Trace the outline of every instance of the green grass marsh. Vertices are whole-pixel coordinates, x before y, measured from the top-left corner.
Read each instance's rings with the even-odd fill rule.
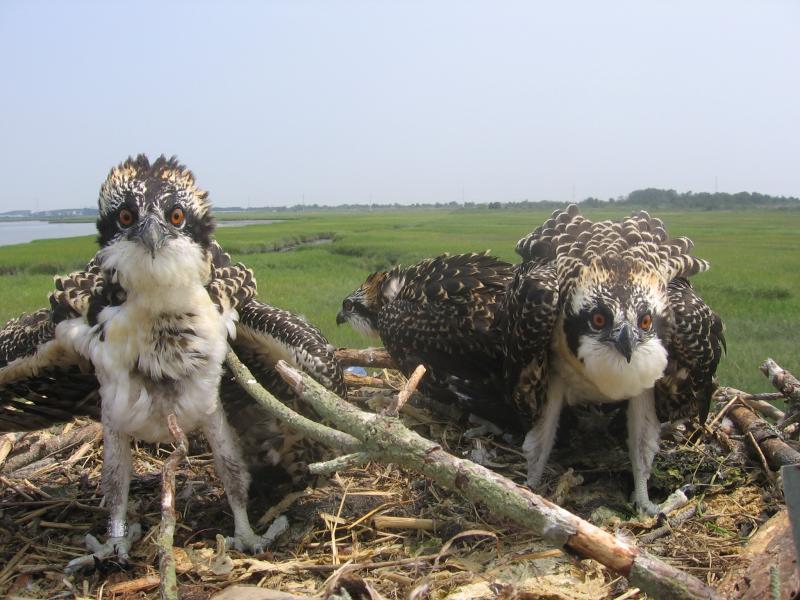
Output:
[[[398,263],[407,264],[442,253],[491,250],[498,257],[516,263],[515,241],[539,225],[550,214],[549,210],[485,209],[366,210],[291,214],[291,218],[276,223],[220,228],[216,236],[226,250],[255,271],[261,300],[299,313],[318,326],[334,345],[356,347],[375,344],[353,332],[349,327],[337,327],[334,319],[344,297],[372,271],[386,269]],[[693,285],[725,322],[728,352],[719,369],[720,383],[753,391],[770,391],[770,386],[757,367],[768,356],[800,375],[796,338],[800,327],[800,211],[777,210],[652,212],[666,223],[671,236],[688,236],[695,242],[695,254],[712,262],[711,270],[693,278]],[[53,275],[81,268],[97,249],[93,237],[80,237],[0,247],[0,322],[46,305]],[[620,217],[630,212],[629,208],[584,209],[588,218]]]

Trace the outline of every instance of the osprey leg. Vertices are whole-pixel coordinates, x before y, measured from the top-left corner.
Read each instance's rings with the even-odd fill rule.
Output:
[[[559,378],[554,377],[548,389],[546,402],[541,415],[537,419],[535,425],[528,433],[525,438],[522,449],[527,461],[528,476],[527,481],[528,486],[533,489],[539,485],[543,472],[554,444],[557,427],[564,400],[563,394],[564,388],[563,383]]]
[[[659,447],[660,431],[660,424],[655,410],[654,390],[651,388],[629,401],[627,415],[628,443],[634,482],[633,500],[640,512],[652,515],[658,514],[660,508],[649,499],[647,484],[651,471],[654,459]]]
[[[109,519],[106,542],[102,543],[89,533],[86,537],[86,545],[91,554],[75,558],[68,563],[65,570],[69,572],[94,565],[95,561],[116,557],[121,564],[127,564],[129,552],[133,544],[141,538],[141,526],[137,523],[127,526],[127,508],[132,469],[131,440],[129,436],[111,428],[106,423],[103,432],[104,441],[102,483],[105,496],[105,503],[109,511]]]
[[[228,423],[220,404],[210,417],[203,431],[211,447],[218,475],[223,483],[234,520],[235,529],[233,537],[227,539],[228,543],[238,550],[255,553],[261,553],[271,540],[255,534],[250,524],[247,509],[248,491],[250,480],[249,471],[243,459],[237,437]]]

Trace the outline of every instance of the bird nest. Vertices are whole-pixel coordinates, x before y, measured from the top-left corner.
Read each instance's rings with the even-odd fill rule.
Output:
[[[570,555],[479,504],[396,465],[375,463],[343,470],[299,490],[270,477],[255,477],[249,513],[261,532],[277,515],[286,515],[291,526],[264,555],[248,556],[226,549],[222,536],[233,532],[233,522],[209,452],[200,439],[190,439],[189,458],[178,467],[176,504],[179,517],[173,544],[180,595],[183,599],[228,598],[357,597],[371,598],[473,598],[578,599],[646,597],[621,576],[594,561]],[[136,445],[129,517],[143,525],[144,539],[134,546],[128,567],[105,563],[90,572],[65,575],[63,567],[70,559],[85,553],[83,538],[88,533],[104,536],[106,520],[101,491],[102,438],[98,423],[78,420],[55,430],[6,435],[0,442],[0,484],[0,595],[10,598],[157,598],[160,592],[156,539],[161,518],[161,473],[171,446]],[[754,532],[784,506],[772,472],[747,457],[746,447],[717,420],[701,434],[675,429],[666,431],[649,486],[657,500],[682,487],[692,498],[665,519],[637,519],[627,497],[632,486],[623,435],[563,435],[546,474],[545,494],[566,509],[631,541],[714,587],[741,564],[740,556]],[[444,417],[418,394],[400,413],[404,424],[454,455],[481,463],[517,482],[525,482],[525,461],[519,450],[521,440],[496,432],[484,434],[454,414]],[[366,387],[351,386],[350,402],[375,409],[386,402],[404,382],[395,372],[384,371]]]

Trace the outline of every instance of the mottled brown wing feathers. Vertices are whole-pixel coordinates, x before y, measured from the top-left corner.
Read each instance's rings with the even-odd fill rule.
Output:
[[[656,405],[659,417],[663,421],[696,416],[704,423],[708,413],[711,397],[716,388],[715,373],[725,347],[724,328],[721,320],[696,293],[686,279],[678,278],[670,282],[668,290],[673,320],[673,325],[666,340],[669,356],[669,362],[664,375],[656,384]]]
[[[427,259],[404,270],[401,278],[405,284],[393,300],[397,302],[411,302],[434,312],[438,309],[448,309],[459,306],[465,309],[458,312],[469,322],[470,330],[479,329],[485,330],[493,319],[493,314],[496,309],[498,300],[504,293],[511,279],[511,266],[491,256],[487,252],[452,255],[444,255],[431,259]],[[391,282],[394,271],[385,280]]]
[[[507,296],[504,308],[505,318],[505,360],[503,366],[507,397],[522,415],[531,419],[537,418],[544,403],[548,380],[547,374],[550,343],[559,312],[559,284],[555,269],[552,265],[530,262],[519,265],[512,285]]]
[[[226,310],[238,310],[256,296],[257,288],[256,281],[252,271],[240,263],[232,264],[230,256],[214,241],[210,248],[212,260],[212,278],[206,288],[212,300],[222,313]]]
[[[323,385],[341,395],[346,393],[341,367],[334,355],[334,349],[318,329],[293,313],[251,299],[240,308],[236,339],[230,342],[236,353],[255,374],[260,373],[268,387],[278,395],[285,397],[288,390],[276,375],[273,366],[279,360],[284,360],[307,373]]]
[[[50,317],[50,311],[46,309],[42,309],[30,314],[24,314],[18,318],[8,321],[0,333],[0,367],[3,367],[13,360],[33,354],[41,345],[53,339],[55,332],[55,326]]]
[[[82,316],[86,317],[90,324],[95,324],[99,313],[105,306],[121,304],[125,299],[125,293],[119,285],[108,280],[97,265],[93,262],[88,265],[86,270],[74,272],[66,276],[58,276],[54,278],[55,291],[50,295],[51,317],[55,324],[67,319]]]
[[[418,364],[424,364],[428,370],[422,386],[429,393],[458,399],[467,410],[485,412],[481,405],[485,402],[498,406],[497,400],[502,394],[502,337],[497,325],[500,306],[513,276],[513,267],[485,253],[471,253],[451,256],[445,255],[422,261],[405,269],[397,268],[389,272],[383,283],[384,291],[400,286],[378,315],[378,330],[385,346],[403,371],[409,374]]]
[[[83,415],[99,417],[99,401],[97,380],[90,365],[80,362],[77,356],[60,348],[54,338],[55,326],[50,309],[41,309],[34,313],[10,320],[0,332],[0,431],[20,431],[41,429]],[[70,294],[66,293],[64,297],[65,304]]]

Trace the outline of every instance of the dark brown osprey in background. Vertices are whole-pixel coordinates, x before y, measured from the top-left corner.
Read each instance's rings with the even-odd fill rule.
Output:
[[[130,444],[134,438],[152,442],[171,440],[165,417],[174,412],[183,431],[201,430],[211,447],[235,520],[234,544],[239,550],[260,551],[264,542],[250,527],[246,509],[249,475],[241,444],[251,462],[261,459],[277,465],[284,459],[280,426],[262,412],[224,371],[223,363],[229,343],[264,385],[279,393],[284,390],[272,368],[279,358],[289,362],[340,394],[344,393],[342,374],[331,347],[317,329],[296,316],[255,300],[256,286],[251,270],[233,263],[212,238],[214,226],[206,193],[196,187],[193,174],[174,159],[159,158],[152,164],[142,154],[113,168],[100,190],[98,227],[100,250],[84,271],[56,278],[56,290],[51,296],[51,307],[8,322],[0,334],[0,431],[36,429],[83,414],[101,418],[104,432],[103,485],[110,517],[106,544],[87,538],[96,555],[126,557],[136,533],[127,527],[126,512],[132,462]]]
[[[634,500],[640,510],[654,515],[659,508],[649,500],[647,482],[659,443],[661,422],[695,415],[705,422],[715,384],[714,376],[724,345],[722,322],[692,289],[687,278],[708,268],[707,262],[689,255],[693,244],[686,238],[669,239],[662,222],[641,211],[619,222],[606,221],[594,223],[580,215],[575,205],[556,212],[544,224],[518,242],[517,251],[523,259],[506,300],[505,374],[509,398],[533,424],[522,447],[528,462],[528,484],[538,485],[553,445],[560,412],[565,404],[627,401],[628,441],[635,485]]]
[[[356,330],[368,335],[378,336],[401,370],[408,375],[420,363],[429,370],[423,381],[423,389],[432,394],[457,399],[467,408],[476,412],[493,414],[503,393],[502,372],[503,356],[501,331],[497,327],[498,312],[507,288],[513,277],[513,267],[487,254],[469,253],[428,259],[406,268],[398,266],[388,271],[372,273],[362,285],[345,299],[337,318],[338,325],[348,321]]]

